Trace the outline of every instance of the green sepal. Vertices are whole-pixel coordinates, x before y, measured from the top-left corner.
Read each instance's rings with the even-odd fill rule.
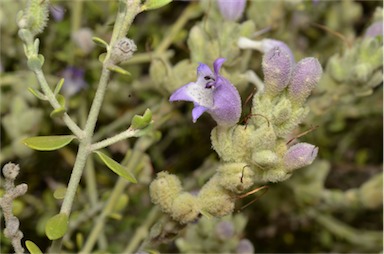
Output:
[[[45,232],[47,236],[50,240],[55,240],[60,238],[64,236],[67,231],[68,225],[68,215],[64,213],[59,213],[48,220],[46,225],[45,228]]]
[[[31,254],[41,254],[43,253],[40,249],[34,242],[27,240],[25,243],[26,247]]]
[[[133,174],[128,171],[127,169],[117,162],[103,153],[99,151],[97,151],[95,152],[105,165],[114,172],[118,175],[129,181],[133,183],[137,183],[137,181]]]
[[[30,92],[37,98],[41,100],[42,100],[46,101],[47,99],[47,98],[44,94],[39,91],[34,89],[34,88],[29,87],[28,89],[29,91]]]
[[[66,109],[62,107],[55,109],[50,113],[50,117],[53,118],[55,118],[62,117],[66,111]]]
[[[65,80],[63,79],[65,78],[61,78],[57,84],[54,91],[54,94],[56,97],[59,93],[60,92]]]
[[[65,146],[71,142],[72,140],[76,138],[74,135],[64,135],[62,136],[40,136],[27,138],[23,140],[23,143],[30,148],[35,150],[44,151],[51,151],[59,149]]]
[[[141,8],[142,11],[149,10],[157,9],[163,7],[173,1],[171,0],[147,0]]]
[[[66,104],[65,97],[63,95],[58,94],[57,93],[56,98],[61,106],[62,106],[64,109]]]
[[[39,50],[40,40],[37,38],[36,38],[33,45],[34,47],[34,51],[35,53],[39,52]]]
[[[144,112],[143,116],[137,115],[134,116],[132,120],[131,127],[131,128],[136,129],[142,129],[148,126],[150,123],[152,119],[152,113],[150,109],[146,109],[145,114]]]
[[[107,67],[108,70],[119,73],[124,75],[131,76],[131,74],[129,72],[122,68],[116,65],[111,65]]]
[[[93,42],[97,45],[103,47],[107,49],[109,48],[109,44],[102,39],[98,37],[92,37]]]

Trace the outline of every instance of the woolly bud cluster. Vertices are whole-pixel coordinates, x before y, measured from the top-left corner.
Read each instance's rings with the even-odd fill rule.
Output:
[[[111,53],[111,59],[114,64],[118,64],[122,62],[124,62],[130,59],[135,51],[137,50],[137,47],[133,40],[132,40],[128,38],[123,38],[119,40],[112,46]]]

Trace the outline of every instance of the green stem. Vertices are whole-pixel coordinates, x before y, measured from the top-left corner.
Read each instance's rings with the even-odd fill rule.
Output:
[[[108,138],[104,140],[91,145],[90,150],[93,151],[106,147],[110,145],[118,142],[125,139],[136,136],[142,130],[138,129],[134,129],[128,128],[127,130],[116,135],[110,138]]]
[[[105,207],[102,212],[97,219],[95,223],[95,227],[93,227],[91,232],[87,239],[86,243],[80,253],[91,253],[93,247],[100,233],[103,230],[107,216],[112,212],[121,194],[129,183],[124,178],[119,178]],[[134,171],[140,162],[141,157],[143,152],[136,146],[131,156],[129,156],[129,162],[126,169],[130,172]]]
[[[129,243],[123,253],[128,253],[126,254],[133,253],[137,249],[139,245],[142,240],[147,238],[149,231],[150,228],[154,223],[157,219],[159,215],[159,210],[156,206],[152,208],[146,219],[144,224],[143,224],[138,228],[136,230],[134,235],[131,239]]]
[[[49,102],[52,106],[54,109],[61,108],[60,104],[53,93],[48,84],[42,70],[38,69],[34,71],[40,85]],[[63,119],[65,123],[72,132],[74,134],[81,140],[84,136],[85,135],[83,131],[78,126],[70,117],[67,113],[65,113],[64,112]]]

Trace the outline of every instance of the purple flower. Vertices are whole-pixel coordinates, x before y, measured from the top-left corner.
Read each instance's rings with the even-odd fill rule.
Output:
[[[294,64],[291,58],[289,48],[281,46],[276,46],[267,52],[263,57],[262,66],[264,75],[264,79],[266,84],[266,91],[272,94],[277,94],[281,92],[288,84],[290,80],[292,70]]]
[[[84,70],[79,68],[73,67],[67,67],[61,74],[64,79],[64,83],[62,89],[63,94],[69,97],[77,93],[82,89],[84,89],[87,85],[87,84],[84,79]]]
[[[322,67],[317,59],[312,57],[308,57],[310,58],[305,58],[299,61],[294,68],[292,75],[292,79],[288,88],[288,94],[292,100],[300,104],[304,102],[318,83],[322,75]]]
[[[241,239],[236,248],[236,253],[239,254],[247,254],[254,253],[254,247],[250,240],[246,239]]]
[[[227,240],[233,237],[235,233],[235,228],[232,222],[228,221],[222,221],[216,225],[216,232],[219,238],[219,239],[226,240]]]
[[[52,17],[53,17],[54,20],[58,22],[63,20],[65,14],[65,10],[66,11],[64,7],[59,5],[51,5],[49,9]]]
[[[233,21],[237,21],[242,15],[244,11],[246,4],[246,0],[217,0],[217,2],[220,12],[225,19],[228,20]]]
[[[193,123],[206,111],[211,115],[218,125],[227,127],[235,125],[239,120],[241,113],[241,98],[236,88],[226,79],[219,74],[220,69],[225,60],[224,58],[218,58],[214,63],[214,74],[207,65],[200,63],[197,69],[197,81],[188,83],[175,91],[170,97],[170,101],[188,101],[193,102],[195,107],[192,111]]]
[[[318,151],[318,147],[315,146],[311,144],[305,143],[299,143],[290,147],[286,153],[283,159],[286,171],[291,172],[296,169],[309,165],[313,162],[317,155]]]

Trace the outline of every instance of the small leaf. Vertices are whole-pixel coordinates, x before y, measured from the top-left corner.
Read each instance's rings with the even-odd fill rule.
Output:
[[[99,55],[98,60],[102,63],[104,63],[104,61],[106,57],[107,53],[103,53]]]
[[[55,109],[50,113],[50,117],[53,118],[59,117],[63,116],[66,111],[66,109],[62,107]]]
[[[92,37],[93,42],[99,46],[106,48],[110,47],[109,46],[107,42],[106,42],[102,39],[98,37]]]
[[[151,10],[155,9],[160,8],[172,2],[172,0],[147,0],[143,6],[141,7],[142,11],[147,10]]]
[[[23,143],[30,148],[41,151],[51,151],[59,149],[65,146],[71,142],[76,137],[73,135],[64,135],[62,136],[40,136],[27,138],[23,140]]]
[[[56,95],[58,95],[63,85],[65,80],[63,79],[65,78],[61,78],[57,84],[55,88],[54,93]]]
[[[39,91],[34,89],[30,87],[27,89],[36,97],[41,100],[45,100],[43,101],[47,100],[46,96]]]
[[[82,249],[84,243],[84,239],[83,234],[79,232],[79,233],[76,234],[76,244],[78,248],[78,249]]]
[[[56,98],[61,106],[63,107],[61,108],[65,108],[66,100],[65,102],[65,97],[62,95],[58,94],[57,93]]]
[[[34,242],[27,240],[25,243],[28,250],[31,254],[41,254],[43,253],[40,249]]]
[[[45,232],[47,236],[50,240],[55,240],[60,238],[64,236],[67,230],[68,226],[68,215],[64,213],[59,213],[48,220],[45,228]]]
[[[131,74],[129,72],[122,68],[116,65],[111,65],[107,67],[108,70],[116,72],[124,75],[131,76]]]
[[[60,200],[60,199],[64,199],[67,189],[65,186],[59,186],[54,192],[53,194],[54,198]]]
[[[150,109],[146,109],[145,114],[144,112],[143,116],[135,115],[132,120],[131,127],[134,129],[142,129],[148,126],[150,123],[152,119],[152,113]]]
[[[137,181],[135,177],[124,167],[120,164],[101,152],[99,151],[97,151],[95,152],[107,167],[120,176],[133,183],[137,183]]]

